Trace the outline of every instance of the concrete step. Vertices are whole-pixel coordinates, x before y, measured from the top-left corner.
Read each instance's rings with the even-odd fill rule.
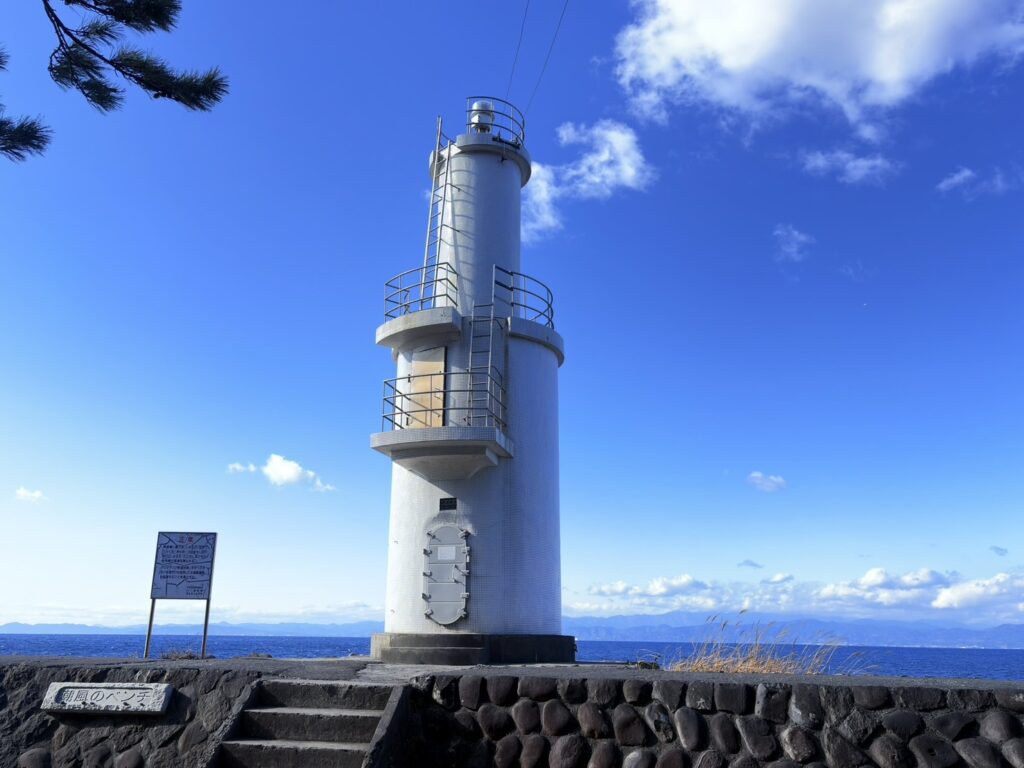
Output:
[[[383,714],[383,710],[280,707],[246,709],[242,714],[242,737],[249,739],[270,739],[351,743],[369,743]]]
[[[284,679],[264,679],[260,687],[259,704],[263,707],[303,707],[312,708],[384,710],[392,690],[390,686],[358,684],[347,681]]]
[[[360,768],[369,748],[368,743],[330,743],[311,741],[280,740],[223,741],[221,753],[221,765],[231,768]]]
[[[480,647],[392,647],[381,649],[381,662],[388,664],[414,664],[467,666],[485,664],[489,661],[487,649]]]

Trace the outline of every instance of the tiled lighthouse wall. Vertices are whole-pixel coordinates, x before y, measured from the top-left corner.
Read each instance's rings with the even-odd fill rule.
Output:
[[[415,680],[411,705],[417,766],[469,766],[580,768],[823,768],[1024,768],[1024,686],[1010,688],[978,681],[919,681],[887,678],[766,676],[759,679],[722,675],[700,677],[640,670],[630,679],[599,676],[578,677],[512,676],[507,672],[482,675],[422,677]],[[580,668],[579,675],[600,674]]]

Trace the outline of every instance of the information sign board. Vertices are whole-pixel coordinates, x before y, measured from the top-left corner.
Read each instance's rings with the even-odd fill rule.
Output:
[[[160,532],[158,536],[151,592],[151,599],[188,599],[209,600],[217,538],[217,533]]]

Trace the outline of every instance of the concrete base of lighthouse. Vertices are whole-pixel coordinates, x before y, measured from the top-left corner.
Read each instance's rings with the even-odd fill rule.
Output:
[[[576,645],[574,637],[558,635],[514,634],[477,634],[461,633],[441,634],[379,633],[371,637],[371,656],[385,663],[407,664],[466,665],[536,663],[571,663],[575,661]]]

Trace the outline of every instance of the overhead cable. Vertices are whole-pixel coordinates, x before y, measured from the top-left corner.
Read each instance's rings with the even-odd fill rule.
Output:
[[[550,44],[541,70],[526,107],[523,114],[528,113],[546,70],[560,30],[570,0],[564,0],[563,7]]]
[[[526,2],[522,18],[520,31],[506,92],[506,100],[508,99],[515,71],[519,56],[524,33],[526,20],[530,4],[530,0],[526,0]]]

